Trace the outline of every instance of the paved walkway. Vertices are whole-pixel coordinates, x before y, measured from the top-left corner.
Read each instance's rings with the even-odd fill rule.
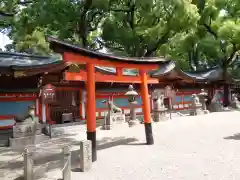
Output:
[[[97,134],[98,138],[98,160],[94,163],[91,171],[83,173],[78,171],[78,167],[73,167],[72,178],[74,180],[84,179],[89,180],[182,180],[240,180],[240,112],[224,112],[194,117],[180,117],[167,121],[153,124],[153,127],[155,144],[151,146],[143,145],[145,141],[144,126],[140,125],[130,128],[126,125],[117,126],[111,131],[103,131],[99,130]],[[78,126],[68,130],[72,133],[65,137],[65,141],[74,144],[85,137],[84,126]],[[61,177],[61,173],[59,169],[52,169],[45,175],[46,179],[57,179]],[[2,155],[0,155],[0,161],[2,161]],[[10,179],[10,177],[6,177],[3,179]]]

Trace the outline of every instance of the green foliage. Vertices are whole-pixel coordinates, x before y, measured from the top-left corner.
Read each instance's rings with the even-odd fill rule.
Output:
[[[40,0],[36,1],[32,1],[15,16],[12,17],[11,24],[11,33],[9,34],[10,38],[14,41],[15,45],[17,51],[25,51],[29,52],[29,50],[34,53],[50,53],[46,43],[44,40],[44,34],[52,35],[62,40],[70,41],[78,45],[88,48],[94,49],[98,47],[96,42],[95,42],[99,32],[98,29],[105,14],[108,9],[108,0],[87,0],[83,1],[61,0],[48,1],[44,0]]]
[[[165,53],[176,59],[180,61],[188,61],[189,69],[200,69],[217,65],[221,65],[226,71],[233,63],[235,61],[240,49],[240,21],[239,17],[240,9],[240,0],[195,0],[192,2],[197,5],[200,16],[197,26],[190,31],[184,32],[180,35],[176,36],[169,41],[168,46],[165,51]]]
[[[184,31],[195,26],[195,22],[199,19],[196,6],[192,5],[189,1],[185,0],[171,0],[167,1],[163,0],[156,1],[152,0],[144,1],[146,0],[140,0],[135,2],[127,0],[113,0],[111,4],[110,12],[103,25],[103,32],[101,37],[105,46],[111,50],[109,51],[118,52],[120,51],[125,53],[125,55],[132,56],[152,56],[156,55],[159,48],[163,45],[167,43],[169,38],[173,37],[176,33]]]
[[[185,70],[193,70],[220,65],[227,71],[236,61],[240,48],[240,0],[157,0],[74,0],[39,0],[35,1],[3,0],[0,3],[0,28],[6,28],[12,30],[8,34],[13,41],[12,45],[7,45],[5,49],[40,54],[48,54],[50,51],[44,37],[45,34],[51,35],[63,40],[69,41],[80,46],[96,50],[104,47],[112,53],[119,55],[144,57],[161,55],[177,61],[177,66]],[[233,68],[235,72],[237,68]]]

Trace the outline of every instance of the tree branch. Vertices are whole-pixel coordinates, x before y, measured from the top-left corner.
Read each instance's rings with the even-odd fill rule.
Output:
[[[30,0],[26,1],[28,0],[23,1],[19,0],[17,3],[17,4],[22,5],[26,5],[32,3],[34,2]]]
[[[167,29],[166,27],[167,31],[166,32],[157,42],[151,49],[147,48],[147,52],[143,55],[146,57],[152,56],[152,55],[159,47],[160,46],[166,43],[168,39],[170,34],[169,25],[170,21],[172,18],[174,14],[174,10],[177,8],[175,7],[174,6],[172,12],[169,12],[165,6],[163,7],[166,12],[167,12],[168,16],[167,21],[168,19],[167,24]],[[176,33],[176,32],[172,35],[174,36]]]
[[[0,16],[8,17],[12,17],[17,13],[15,11],[11,12],[12,13],[1,11],[0,9]],[[33,1],[29,0],[22,1],[20,0],[15,4],[23,6],[27,5],[31,3],[33,3]]]
[[[82,13],[81,14],[80,23],[79,21],[78,26],[79,34],[82,40],[82,43],[83,47],[87,47],[88,46],[87,33],[88,30],[87,25],[87,21],[86,16],[87,18],[87,13],[89,10],[92,4],[92,0],[86,0],[83,7],[84,8]]]
[[[236,44],[233,44],[233,51],[232,52],[227,60],[227,64],[229,64],[229,65],[233,63],[233,59],[235,55],[238,50]]]
[[[15,15],[13,13],[9,13],[1,11],[0,12],[0,16],[9,17],[13,17]]]
[[[212,30],[210,26],[205,23],[203,24],[207,31],[214,36],[215,39],[219,38],[218,37],[216,33]]]
[[[110,11],[117,12],[130,12],[132,10],[128,9],[111,9],[110,7]]]
[[[124,51],[124,48],[119,46],[120,47],[112,46],[114,45],[109,45],[109,44],[104,42],[99,39],[96,39],[97,43],[101,44],[102,47],[107,47],[105,48],[113,49],[119,51]]]
[[[148,57],[153,55],[152,54],[159,48],[159,46],[167,42],[168,37],[169,35],[169,31],[167,31],[157,42],[152,48],[147,48],[147,51],[144,55],[144,57]]]

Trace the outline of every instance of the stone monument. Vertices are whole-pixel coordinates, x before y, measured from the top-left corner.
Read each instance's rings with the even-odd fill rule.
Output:
[[[103,102],[103,103],[107,103],[108,105],[108,112],[106,116],[104,117],[104,121],[102,127],[103,130],[110,130],[111,128],[113,123],[124,123],[125,121],[125,116],[122,112],[121,108],[120,108],[115,105],[114,104],[111,100],[106,101],[105,99]]]
[[[235,93],[234,95],[233,93],[232,98],[231,107],[235,109],[240,109],[240,103]]]
[[[43,134],[42,133],[42,126],[39,122],[39,120],[37,116],[35,116],[35,107],[33,106],[29,106],[28,113],[28,114],[21,122],[17,122],[13,127],[13,137],[9,139],[9,141],[10,147],[14,148],[18,148],[23,147],[27,145],[30,145],[38,143],[48,138]]]
[[[84,172],[90,170],[92,167],[92,142],[89,140],[85,140],[80,142],[80,167],[82,172]]]
[[[158,95],[154,105],[155,105],[154,110],[154,121],[157,122],[161,121],[166,120],[168,119],[166,115],[167,115],[167,113],[168,109],[164,106],[164,96],[162,93],[160,96]]]
[[[195,116],[201,114],[202,114],[202,110],[201,107],[202,109],[202,104],[201,104],[197,95],[196,94],[192,94],[192,98],[191,107],[190,115]]]

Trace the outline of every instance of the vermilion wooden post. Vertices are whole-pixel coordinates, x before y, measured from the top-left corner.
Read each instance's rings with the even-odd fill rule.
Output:
[[[83,114],[82,111],[82,92],[83,94],[82,90],[79,90],[79,120],[81,120],[83,116],[81,115]]]
[[[153,134],[152,132],[151,117],[151,113],[149,96],[148,92],[147,75],[145,71],[144,70],[140,70],[141,81],[141,93],[143,106],[144,120],[145,130],[146,138],[146,142],[149,146],[150,145],[154,144]]]
[[[93,162],[97,160],[96,141],[96,108],[95,89],[95,68],[93,64],[89,63],[86,64],[87,76],[86,88],[87,92],[87,107],[86,112],[87,112],[86,116],[87,120],[87,139],[92,141],[92,160]]]
[[[122,76],[122,68],[117,67],[116,70],[116,75],[118,76]]]

